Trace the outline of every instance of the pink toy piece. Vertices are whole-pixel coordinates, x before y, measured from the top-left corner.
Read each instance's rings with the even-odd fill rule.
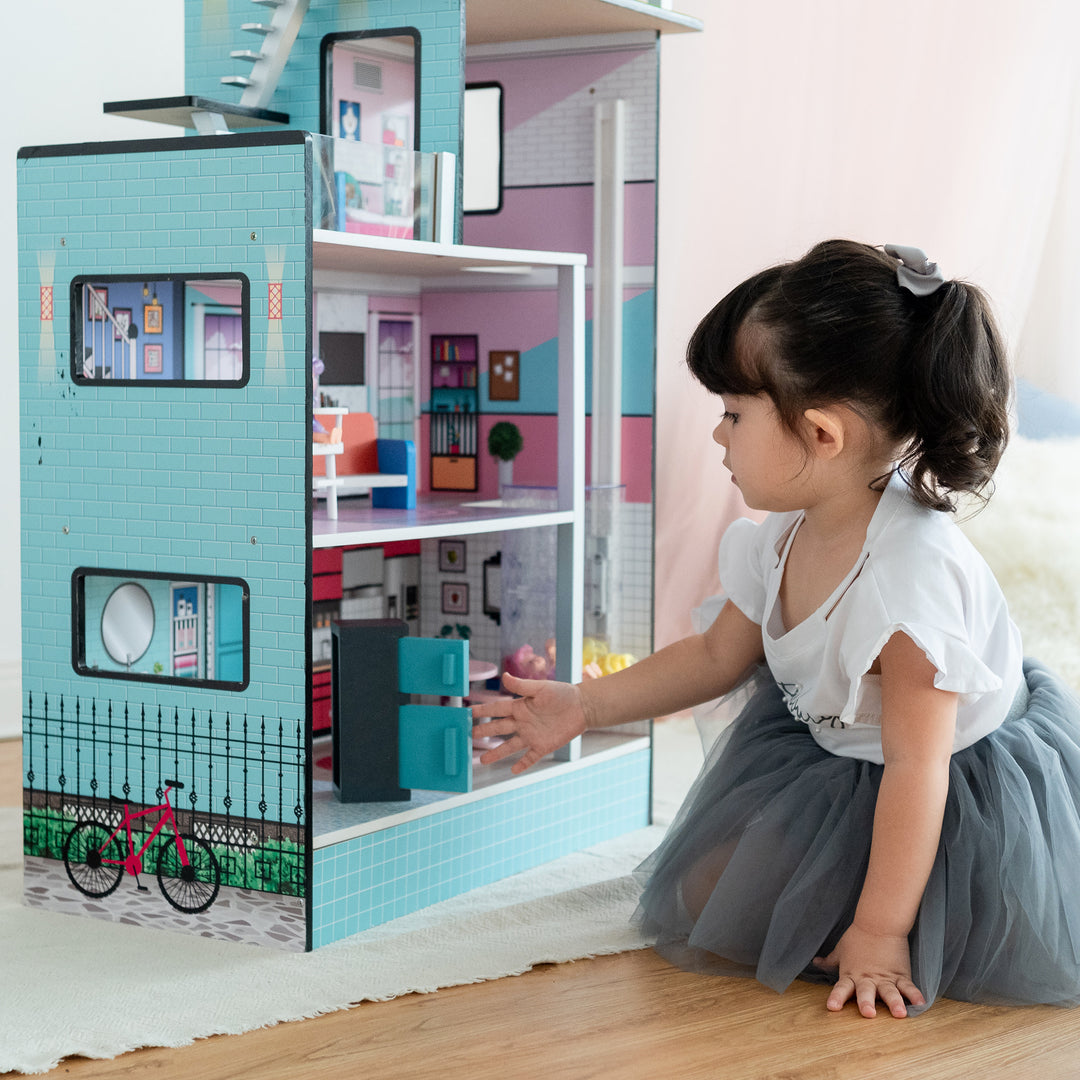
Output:
[[[517,649],[514,653],[504,659],[504,670],[517,677],[529,679],[544,679],[552,677],[554,670],[553,664],[549,670],[548,661],[543,657],[535,653],[531,645],[526,644]]]

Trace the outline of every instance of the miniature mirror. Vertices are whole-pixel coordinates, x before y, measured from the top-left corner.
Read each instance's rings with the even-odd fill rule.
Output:
[[[501,208],[502,184],[502,133],[503,123],[502,108],[503,92],[499,83],[478,83],[466,86],[464,97],[463,128],[463,210],[467,213],[497,213]]]
[[[140,585],[133,582],[128,582],[119,586],[111,593],[103,609],[101,619],[101,637],[104,648],[112,659],[128,668],[143,656],[150,644],[154,631],[154,607],[148,592]]]

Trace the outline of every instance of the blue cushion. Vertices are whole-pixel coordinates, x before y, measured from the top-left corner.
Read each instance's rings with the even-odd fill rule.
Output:
[[[1016,379],[1016,408],[1019,436],[1031,439],[1066,438],[1080,436],[1080,406],[1052,394],[1023,379]]]
[[[412,440],[384,439],[376,439],[378,469],[379,473],[405,475],[409,478],[405,487],[377,487],[372,489],[372,506],[378,508],[415,509],[417,481],[416,476],[416,456],[415,445]]]

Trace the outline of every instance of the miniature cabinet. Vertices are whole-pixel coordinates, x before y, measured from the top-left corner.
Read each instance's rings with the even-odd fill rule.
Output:
[[[477,461],[479,360],[477,335],[455,334],[431,334],[431,406],[430,429],[431,451],[431,490],[475,491],[477,487]]]

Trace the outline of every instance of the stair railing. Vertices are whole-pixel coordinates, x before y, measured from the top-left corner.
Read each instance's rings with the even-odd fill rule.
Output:
[[[129,322],[126,327],[118,321],[108,306],[107,293],[96,289],[90,283],[85,283],[83,299],[84,325],[82,376],[89,379],[102,378],[117,378],[138,379],[134,326]],[[100,366],[101,375],[96,374]]]

